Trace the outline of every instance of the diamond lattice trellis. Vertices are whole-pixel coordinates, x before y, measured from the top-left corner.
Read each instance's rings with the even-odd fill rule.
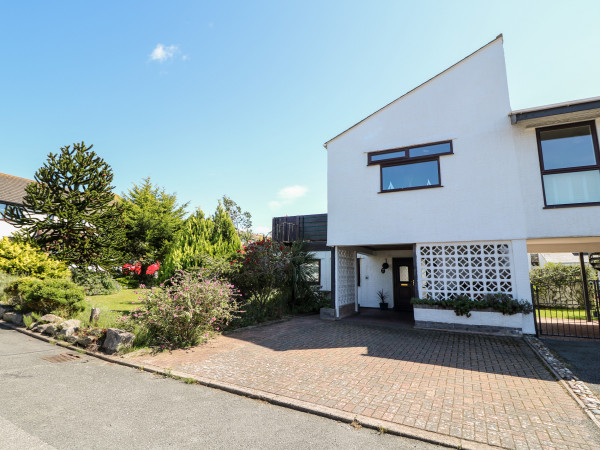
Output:
[[[348,250],[337,248],[336,281],[336,295],[339,306],[356,303],[356,271],[355,266],[356,256],[356,252]]]
[[[440,299],[461,294],[465,294],[474,299],[480,298],[486,293],[494,293],[499,292],[513,294],[513,277],[512,273],[510,243],[483,242],[468,244],[429,244],[417,246],[420,270],[420,293],[421,297]]]

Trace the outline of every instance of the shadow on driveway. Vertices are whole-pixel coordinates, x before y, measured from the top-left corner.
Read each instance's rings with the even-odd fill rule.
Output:
[[[600,397],[600,340],[568,339],[555,339],[543,338],[542,340],[550,350],[554,352],[577,377],[586,383],[591,390]]]

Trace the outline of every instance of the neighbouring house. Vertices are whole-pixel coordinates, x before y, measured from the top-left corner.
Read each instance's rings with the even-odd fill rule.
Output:
[[[17,228],[4,219],[4,211],[7,206],[21,206],[25,195],[25,187],[34,180],[31,180],[6,174],[0,173],[0,238],[7,236],[11,236]]]
[[[550,263],[554,264],[573,265],[580,265],[580,259],[578,253],[531,253],[530,256],[530,268],[538,267],[542,267]],[[584,260],[587,265],[589,259],[587,254],[584,254]]]
[[[475,299],[487,293],[508,293],[514,298],[531,301],[529,253],[600,252],[600,158],[597,129],[600,113],[600,97],[516,111],[510,108],[502,35],[436,76],[387,105],[325,143],[328,155],[328,178],[327,245],[331,250],[331,288],[336,319],[356,312],[360,307],[378,307],[377,291],[383,289],[389,296],[390,308],[412,315],[411,297],[440,299],[464,293]],[[533,314],[525,314],[515,328],[524,333],[534,333]],[[481,326],[503,326],[493,321]],[[465,318],[455,316],[457,324]]]

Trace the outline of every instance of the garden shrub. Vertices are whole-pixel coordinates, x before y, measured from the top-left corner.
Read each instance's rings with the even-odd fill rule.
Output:
[[[581,273],[581,267],[578,265],[567,265],[559,263],[549,263],[544,266],[533,268],[530,272],[530,280],[535,289],[535,294],[539,304],[549,306],[585,308],[585,303]],[[588,265],[586,265],[586,272],[588,280],[596,280],[596,271]]]
[[[11,275],[7,273],[0,271],[0,300],[4,301],[6,295],[4,292],[5,288],[12,282],[18,279],[19,277],[15,275]]]
[[[307,251],[304,243],[296,242],[290,247],[264,237],[264,239],[246,244],[231,264],[234,269],[230,275],[233,284],[240,289],[242,296],[240,300],[240,317],[234,325],[241,326],[278,318],[287,313],[304,313],[318,311],[320,307],[329,306],[330,301],[325,294],[321,293],[314,277],[314,272],[311,266],[315,261],[313,254]]]
[[[318,276],[315,272],[319,267],[313,253],[306,249],[306,243],[299,241],[295,241],[291,246],[288,253],[289,261],[286,272],[286,287],[285,291],[287,299],[287,306],[290,313],[306,313],[319,311],[320,307],[325,307],[330,305],[330,301],[325,294],[321,293],[318,283]]]
[[[238,292],[232,285],[225,281],[205,278],[201,274],[179,271],[170,281],[169,285],[162,285],[160,289],[153,289],[142,298],[143,306],[135,309],[121,319],[123,326],[131,328],[137,326],[147,330],[148,340],[152,345],[164,348],[181,348],[195,345],[209,337],[212,332],[220,330],[232,320],[237,309],[236,299]]]
[[[427,298],[423,299],[415,298],[410,299],[412,304],[437,306],[446,309],[453,309],[457,316],[462,316],[471,317],[471,310],[482,310],[490,308],[505,315],[511,315],[519,313],[530,314],[533,310],[532,304],[529,301],[513,299],[509,294],[499,293],[491,294],[486,294],[480,299],[472,299],[466,295],[459,295],[446,299],[433,299]]]
[[[287,273],[290,263],[290,249],[269,239],[262,240],[248,243],[238,254],[235,263],[238,270],[232,276],[232,281],[242,294],[240,301],[241,314],[250,317],[254,317],[256,321],[262,321],[282,316],[285,311],[285,297],[284,293],[287,283]]]
[[[92,270],[85,268],[71,268],[72,280],[78,285],[84,288],[86,295],[106,295],[115,293],[121,290],[121,286],[108,272],[100,270]]]
[[[68,317],[76,313],[81,311],[85,308],[84,299],[84,293],[83,289],[70,280],[64,279],[45,279],[43,280],[31,277],[25,277],[14,281],[8,285],[5,291],[11,299],[16,308],[24,313],[33,312],[44,314],[53,312],[58,315]]]
[[[546,265],[539,267],[535,267],[530,270],[530,279],[531,283],[537,286],[553,285],[566,284],[581,281],[581,269],[580,265],[568,265],[560,263],[547,263]],[[592,280],[596,279],[596,271],[590,266],[586,264],[586,272],[588,280]]]
[[[55,260],[41,250],[37,249],[26,243],[18,241],[11,241],[9,238],[5,237],[0,240],[0,270],[13,275],[31,276],[42,279],[49,278],[67,278],[70,274],[67,266],[62,262]]]
[[[202,267],[207,256],[214,257],[223,256],[232,258],[241,247],[241,241],[229,216],[220,203],[213,216],[206,217],[202,210],[198,209],[195,213],[185,220],[181,228],[175,236],[173,243],[171,244],[159,271],[159,280],[166,281],[178,270],[188,270],[195,267]]]

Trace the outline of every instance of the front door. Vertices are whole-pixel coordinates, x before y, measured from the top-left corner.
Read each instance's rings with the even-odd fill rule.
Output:
[[[394,310],[399,311],[412,311],[413,308],[410,301],[413,296],[414,298],[414,268],[412,258],[393,258],[392,264],[394,289]]]

